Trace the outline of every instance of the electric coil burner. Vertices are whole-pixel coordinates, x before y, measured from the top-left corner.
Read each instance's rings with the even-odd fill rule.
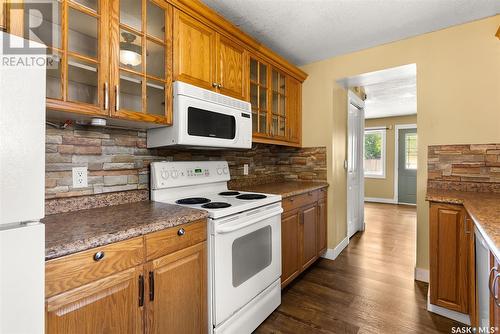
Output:
[[[225,191],[218,194],[221,196],[235,196],[240,194],[240,192],[236,191]]]
[[[266,195],[260,194],[256,194],[250,193],[248,194],[244,194],[236,196],[237,199],[246,200],[252,200],[263,199],[267,197]]]
[[[208,203],[212,200],[206,198],[200,197],[194,197],[192,198],[187,198],[181,199],[176,201],[177,204],[192,205]]]
[[[223,202],[212,202],[202,205],[202,208],[211,209],[217,209],[226,208],[231,206],[231,204]]]

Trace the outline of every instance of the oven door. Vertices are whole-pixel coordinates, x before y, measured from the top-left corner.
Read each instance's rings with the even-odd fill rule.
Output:
[[[201,146],[239,148],[250,148],[252,139],[251,120],[251,113],[212,102],[178,94],[174,103],[174,122],[178,122],[179,126],[179,133],[178,144],[182,145]]]
[[[213,260],[214,266],[213,280],[214,290],[214,324],[217,326],[263,291],[281,276],[281,214],[283,210],[279,204],[274,204],[269,206],[255,210],[224,220],[216,221],[214,229],[214,256]]]

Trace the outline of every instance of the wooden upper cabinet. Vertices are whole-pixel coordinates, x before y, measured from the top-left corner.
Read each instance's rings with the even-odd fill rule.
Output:
[[[272,67],[271,74],[271,108],[270,134],[275,138],[286,140],[288,123],[286,110],[287,102],[287,89],[286,76],[280,71]]]
[[[269,136],[269,118],[270,120],[269,96],[270,88],[269,90],[270,74],[269,65],[261,60],[254,56],[251,56],[249,62],[249,85],[248,85],[250,101],[252,109],[252,123],[253,135],[259,137],[265,137]]]
[[[204,24],[179,10],[175,9],[174,14],[173,37],[174,61],[174,81],[178,80],[192,84],[203,88],[212,90],[217,88],[215,77],[216,67],[215,57],[216,41],[216,32]]]
[[[104,115],[108,113],[109,105],[106,105],[109,80],[109,23],[108,0],[97,1],[81,0],[67,0],[57,1],[53,0],[52,3],[54,16],[47,13],[42,13],[46,26],[52,28],[52,33],[42,34],[42,42],[48,46],[47,52],[50,56],[48,63],[46,84],[47,108],[96,115]],[[25,31],[25,38],[30,38],[29,32]]]
[[[116,118],[165,124],[171,124],[172,120],[171,113],[172,97],[171,74],[171,56],[172,7],[163,1],[149,0],[112,0],[111,11],[111,62],[112,66],[111,71],[111,115]]]
[[[235,42],[219,34],[217,36],[217,79],[219,92],[239,99],[245,99],[247,95],[246,92],[246,87],[247,81],[246,77],[248,57],[246,50]]]
[[[436,203],[430,203],[430,302],[435,305],[443,307],[455,311],[463,313],[468,313],[469,302],[468,283],[468,261],[469,239],[471,236],[471,232],[467,226],[465,218],[465,209],[461,206]]]
[[[289,141],[300,145],[301,141],[301,134],[302,116],[301,111],[302,97],[302,84],[297,80],[287,75],[286,82],[286,95],[287,99],[286,108],[286,113],[288,121],[288,125],[287,129],[288,131],[287,136]]]
[[[146,266],[147,280],[146,332],[152,334],[174,333],[183,334],[199,334],[207,332],[207,300],[206,241],[149,262]]]
[[[143,332],[143,308],[138,297],[141,286],[142,274],[142,266],[123,271],[49,298],[46,302],[46,333],[55,334],[86,334],[90,333],[97,334],[111,334],[134,333],[138,334]]]

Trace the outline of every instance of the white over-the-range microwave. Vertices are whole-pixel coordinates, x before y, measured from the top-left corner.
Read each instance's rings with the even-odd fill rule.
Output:
[[[182,82],[177,81],[173,83],[173,126],[158,128],[148,130],[147,145],[150,148],[177,145],[204,148],[210,147],[215,148],[251,148],[252,140],[252,116],[250,103],[220,94]]]

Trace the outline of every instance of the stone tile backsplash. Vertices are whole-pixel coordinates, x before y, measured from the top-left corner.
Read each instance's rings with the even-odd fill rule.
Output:
[[[472,144],[470,145],[437,145],[428,147],[428,188],[463,191],[484,192],[500,192],[500,144]]]
[[[65,129],[57,129],[47,125],[46,140],[46,199],[52,199],[88,195],[95,195],[115,192],[149,190],[149,164],[153,161],[168,160],[172,161],[189,160],[225,160],[229,162],[231,177],[230,186],[234,187],[283,180],[326,180],[326,151],[325,147],[311,148],[292,148],[272,145],[256,144],[249,150],[212,150],[162,149],[146,149],[146,132],[140,131],[76,126]],[[76,189],[72,188],[72,167],[88,166],[88,187]],[[249,164],[250,175],[243,175],[243,164]]]

